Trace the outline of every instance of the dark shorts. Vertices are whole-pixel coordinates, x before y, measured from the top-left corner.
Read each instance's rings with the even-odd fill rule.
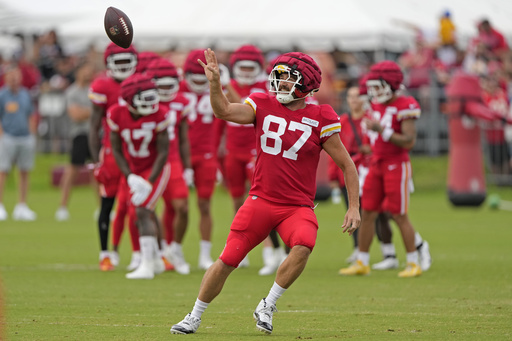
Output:
[[[79,135],[74,137],[72,141],[71,156],[71,165],[81,166],[85,164],[85,162],[91,158],[88,142],[88,138],[87,135]]]

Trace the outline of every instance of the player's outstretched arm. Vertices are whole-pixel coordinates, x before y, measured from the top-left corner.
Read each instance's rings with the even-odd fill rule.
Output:
[[[359,210],[359,180],[356,168],[349,154],[346,150],[340,139],[339,134],[335,134],[330,137],[327,140],[323,145],[323,149],[330,155],[333,160],[343,172],[348,193],[349,205],[342,227],[344,233],[347,232],[351,235],[360,225],[361,221]]]
[[[235,103],[230,103],[223,91],[220,79],[220,75],[219,66],[214,52],[209,48],[205,53],[207,64],[205,64],[200,60],[198,60],[199,64],[204,68],[206,77],[209,81],[210,91],[210,99],[213,110],[216,117],[224,120],[242,124],[246,124],[253,123],[255,118],[254,112],[251,106],[245,104]]]

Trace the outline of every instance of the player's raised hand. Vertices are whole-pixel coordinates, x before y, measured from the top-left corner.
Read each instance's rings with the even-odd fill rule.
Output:
[[[210,82],[220,81],[220,74],[219,67],[215,53],[209,48],[204,52],[207,64],[205,64],[199,59],[198,58],[198,62],[204,69],[205,74],[207,78]]]

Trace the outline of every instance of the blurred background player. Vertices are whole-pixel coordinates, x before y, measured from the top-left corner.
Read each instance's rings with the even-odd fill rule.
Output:
[[[189,127],[189,141],[194,184],[197,195],[197,203],[200,214],[199,224],[200,238],[200,249],[198,265],[200,269],[207,270],[213,263],[211,256],[211,237],[213,224],[211,213],[211,198],[216,184],[218,167],[217,156],[218,142],[219,138],[216,134],[216,121],[210,101],[209,90],[209,84],[202,67],[197,61],[198,59],[205,61],[204,50],[192,50],[188,55],[183,66],[184,78],[180,85],[180,92],[189,102],[186,115]]]
[[[90,128],[89,123],[92,110],[92,104],[88,96],[89,88],[95,74],[95,70],[93,65],[89,63],[85,63],[77,68],[75,76],[75,82],[66,89],[66,97],[67,113],[70,119],[70,135],[71,141],[70,164],[66,165],[60,184],[61,190],[61,198],[60,205],[55,214],[56,221],[67,221],[70,217],[68,207],[69,200],[73,183],[77,177],[80,170],[91,157],[88,142],[88,135]]]
[[[135,73],[137,62],[137,52],[132,45],[127,50],[110,42],[104,53],[104,60],[107,71],[105,75],[101,75],[92,82],[89,92],[89,97],[93,104],[93,110],[91,115],[89,137],[89,146],[92,160],[96,165],[94,172],[95,176],[98,181],[101,199],[98,223],[101,250],[100,255],[100,271],[111,271],[119,262],[118,252],[108,253],[108,238],[110,222],[110,216],[122,176],[113,156],[109,136],[110,130],[105,120],[107,110],[111,106],[120,102],[120,83],[131,75]],[[115,219],[124,224],[126,213],[126,205],[119,205]],[[131,242],[138,244],[138,240]],[[138,245],[132,247],[137,250]]]
[[[30,95],[27,89],[22,86],[22,75],[21,70],[17,67],[13,66],[5,70],[4,78],[5,84],[0,90],[0,221],[6,220],[8,215],[3,204],[3,197],[5,185],[7,177],[15,163],[19,171],[18,198],[18,202],[13,211],[12,216],[13,220],[33,221],[37,218],[37,214],[29,208],[26,202],[29,189],[29,173],[32,169],[34,165],[36,146],[36,130],[37,125],[34,113],[34,109]]]
[[[256,153],[256,137],[253,124],[238,124],[233,122],[219,121],[222,130],[225,138],[225,152],[223,169],[227,187],[233,202],[234,212],[236,213],[247,197],[247,192],[252,180]],[[243,45],[234,51],[231,55],[229,61],[232,77],[229,84],[226,88],[229,101],[233,103],[243,103],[250,94],[256,92],[267,93],[267,85],[266,78],[263,78],[264,57],[261,51],[255,45]],[[246,267],[250,264],[247,255],[238,267]]]
[[[409,156],[409,151],[414,145],[416,138],[415,120],[420,117],[421,111],[416,100],[411,97],[401,95],[397,93],[403,81],[403,74],[400,68],[394,61],[384,61],[376,64],[371,67],[366,83],[368,92],[372,99],[372,118],[364,120],[372,146],[372,156],[363,187],[362,206],[362,223],[359,235],[359,250],[356,262],[348,268],[339,270],[341,275],[366,275],[370,273],[369,258],[369,250],[374,234],[375,221],[380,211],[386,211],[390,213],[400,230],[407,254],[407,264],[405,269],[399,273],[398,277],[415,277],[421,275],[422,269],[415,243],[415,231],[407,214],[409,199],[412,172]],[[422,241],[422,246],[428,251],[428,243]]]
[[[155,83],[149,75],[141,74],[134,74],[121,83],[121,94],[126,105],[116,104],[108,109],[107,121],[111,131],[110,136],[113,154],[121,172],[126,177],[131,196],[130,201],[130,210],[135,210],[140,237],[141,253],[141,262],[137,269],[125,276],[129,279],[152,279],[154,275],[162,272],[166,269],[158,246],[158,221],[155,214],[154,209],[166,186],[170,175],[170,165],[167,160],[169,144],[167,129],[169,125],[169,119],[165,108],[159,108],[159,98]]]
[[[347,90],[347,103],[349,112],[340,116],[341,129],[340,138],[355,164],[359,174],[360,192],[360,198],[363,195],[362,190],[365,178],[367,173],[371,155],[371,148],[370,143],[367,137],[363,122],[364,117],[371,115],[366,86],[366,77],[362,77],[358,85],[351,86]],[[381,270],[398,267],[398,263],[394,246],[391,242],[391,229],[389,223],[389,216],[384,212],[380,212],[375,222],[375,227],[384,257],[383,261],[373,265],[374,269]],[[334,169],[332,159],[330,159],[329,169],[340,188],[340,193],[343,197],[345,204],[348,204],[348,198],[343,176],[341,172]],[[354,250],[350,256],[345,261],[350,264],[356,261],[358,250],[358,230],[353,233]]]
[[[168,160],[171,166],[171,173],[170,178],[162,197],[165,203],[162,220],[162,226],[166,236],[162,239],[164,256],[173,266],[177,273],[186,275],[190,273],[190,265],[185,261],[181,245],[188,223],[188,185],[193,183],[193,173],[190,158],[190,150],[188,138],[188,125],[185,117],[188,101],[182,94],[178,93],[180,79],[178,71],[175,65],[166,59],[160,58],[149,63],[146,73],[152,77],[156,84],[160,102],[160,106],[165,107],[169,115],[170,123],[168,128],[169,144]]]
[[[127,268],[128,271],[132,271],[138,267],[141,260],[138,229],[136,225],[136,216],[134,210],[128,211],[128,209],[130,202],[130,190],[125,178],[121,177],[118,184],[118,188],[116,196],[117,205],[115,218],[112,227],[112,242],[114,251],[113,255],[116,260],[118,257],[118,250],[122,235],[124,231],[127,220],[129,229],[130,237],[132,244],[132,254],[130,262]],[[151,62],[161,58],[158,54],[152,51],[143,51],[141,52],[137,52],[137,61],[135,73],[144,73]],[[126,215],[125,212],[129,212],[128,219],[126,219]]]

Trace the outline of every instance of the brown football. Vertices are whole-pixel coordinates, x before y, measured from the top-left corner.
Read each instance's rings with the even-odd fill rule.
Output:
[[[133,29],[132,24],[130,20],[126,14],[122,11],[114,7],[108,7],[105,14],[104,20],[104,24],[105,30],[107,35],[113,43],[123,48],[127,48],[131,45],[133,37]]]

